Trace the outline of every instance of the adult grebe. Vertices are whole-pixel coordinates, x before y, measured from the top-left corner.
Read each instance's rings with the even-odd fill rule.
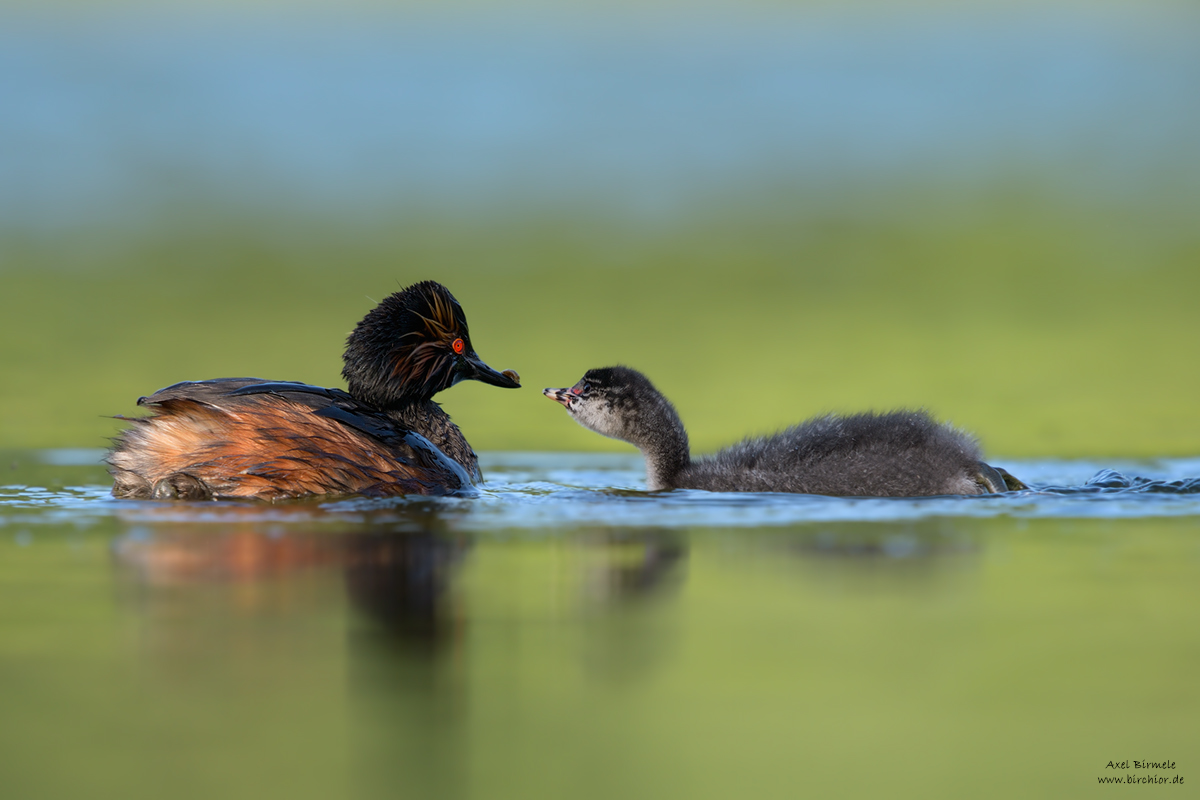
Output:
[[[276,499],[328,494],[444,494],[464,489],[481,478],[476,457],[459,429],[431,396],[467,378],[506,388],[519,387],[519,377],[512,371],[497,372],[482,361],[473,349],[462,307],[444,286],[427,280],[389,296],[364,317],[347,339],[343,373],[349,392],[298,383],[237,378],[178,383],[137,401],[153,415],[130,420],[134,424],[116,438],[107,459],[114,479],[114,497],[204,499],[235,498]]]

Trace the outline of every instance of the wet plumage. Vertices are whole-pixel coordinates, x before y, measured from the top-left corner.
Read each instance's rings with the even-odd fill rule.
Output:
[[[444,286],[427,280],[391,295],[368,314],[347,339],[343,372],[349,392],[289,382],[242,378],[179,383],[137,401],[152,415],[131,420],[132,426],[116,438],[108,457],[115,496],[194,499],[251,497],[269,500],[325,494],[443,494],[465,489],[480,478],[476,456],[463,435],[431,396],[463,379],[475,379],[507,388],[519,386],[515,372],[497,372],[481,361],[471,345],[463,309]]]
[[[1025,487],[1009,474],[983,462],[977,442],[968,434],[938,422],[923,411],[902,410],[879,414],[831,415],[814,418],[772,436],[747,439],[710,456],[692,460],[686,430],[672,404],[639,372],[624,366],[590,370],[574,387],[544,390],[545,395],[562,404],[573,418],[587,429],[634,444],[644,455],[647,467],[647,485],[650,490],[685,488],[718,491],[784,492],[844,496],[919,496],[949,494],[979,494]]]

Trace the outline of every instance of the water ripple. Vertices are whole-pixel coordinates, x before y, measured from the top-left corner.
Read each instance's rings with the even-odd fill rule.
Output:
[[[206,524],[321,523],[347,524],[401,522],[434,515],[453,529],[477,532],[507,529],[564,529],[593,526],[716,527],[776,526],[829,521],[907,521],[925,518],[1138,518],[1200,516],[1200,459],[1172,459],[1105,466],[1085,461],[1035,461],[1004,465],[1031,482],[1031,490],[981,497],[877,498],[837,498],[788,494],[715,493],[699,491],[645,492],[639,458],[601,454],[485,454],[488,482],[478,496],[467,498],[346,498],[275,503],[239,502],[165,502],[114,500],[107,485],[36,486],[29,482],[0,486],[0,525],[91,524],[107,518],[125,523],[182,522]]]

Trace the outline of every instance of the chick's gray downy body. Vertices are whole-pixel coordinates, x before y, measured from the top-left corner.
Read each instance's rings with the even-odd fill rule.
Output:
[[[903,410],[817,417],[771,436],[747,439],[710,456],[692,460],[686,430],[673,406],[643,374],[625,366],[591,370],[572,388],[544,390],[545,395],[561,403],[576,421],[595,432],[631,443],[643,453],[647,467],[647,489],[658,490],[681,488],[721,491],[782,492],[842,496],[916,496],[989,493],[1025,487],[1009,474],[984,463],[977,441],[969,434],[938,422],[924,411]]]

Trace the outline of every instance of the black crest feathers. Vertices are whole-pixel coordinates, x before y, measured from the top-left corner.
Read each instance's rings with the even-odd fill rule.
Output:
[[[435,281],[423,281],[389,296],[364,317],[347,339],[343,373],[351,395],[376,407],[385,409],[416,400],[426,400],[454,383],[455,340],[462,339],[461,352],[472,353],[465,315],[459,303],[445,287]]]

